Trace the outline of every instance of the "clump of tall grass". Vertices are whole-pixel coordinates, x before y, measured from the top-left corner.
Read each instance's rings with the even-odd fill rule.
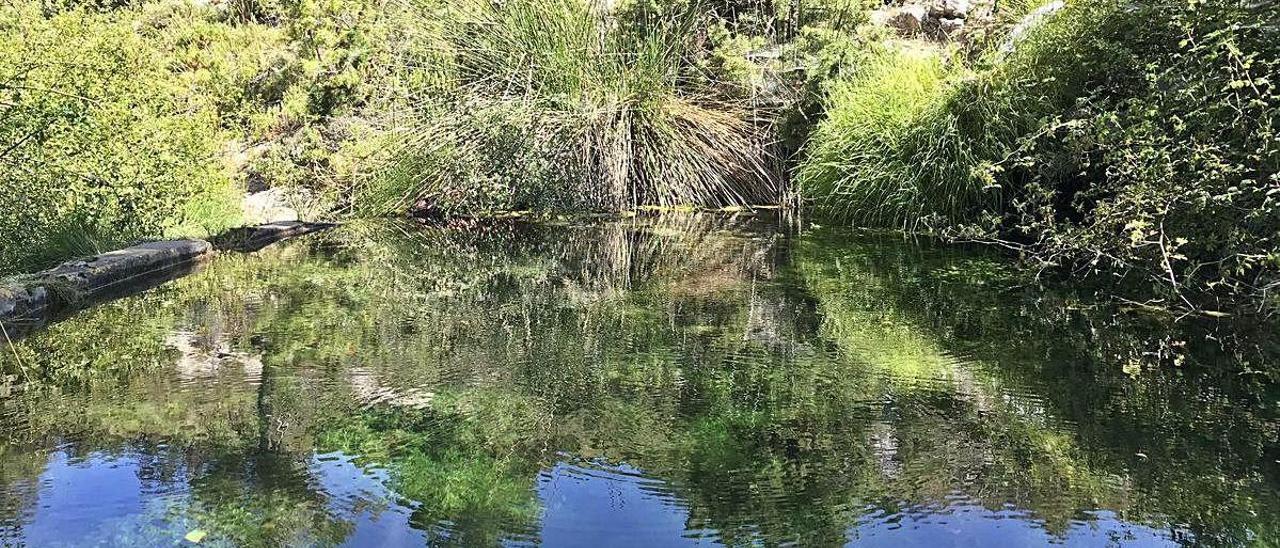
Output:
[[[946,173],[961,165],[955,158],[963,155],[955,128],[943,127],[955,123],[941,112],[945,106],[951,78],[958,71],[939,50],[918,48],[889,49],[868,59],[853,78],[832,84],[827,100],[827,117],[812,137],[807,156],[797,173],[797,181],[804,194],[815,201],[819,210],[828,215],[865,224],[912,224],[925,216],[942,213],[963,214],[974,189],[954,187],[972,184],[964,174]]]
[[[1100,49],[1097,42],[1079,37],[1088,34],[1106,12],[1099,1],[1076,7],[1022,39],[1013,53],[993,49],[973,66],[946,49],[891,44],[861,67],[853,77],[831,84],[826,100],[827,118],[812,136],[805,159],[796,171],[798,185],[824,215],[857,224],[900,227],[911,230],[947,227],[976,222],[989,226],[1013,197],[1005,174],[1037,140],[1071,125],[1064,121],[1085,89],[1108,77],[1124,56]]]
[[[809,144],[809,155],[798,171],[799,184],[824,215],[846,222],[898,226],[990,241],[1018,249],[1041,269],[1069,267],[1076,273],[1107,272],[1112,279],[1141,280],[1160,288],[1156,299],[1193,312],[1208,301],[1216,311],[1248,302],[1255,312],[1278,311],[1273,296],[1280,287],[1280,254],[1275,235],[1280,232],[1280,139],[1276,139],[1277,84],[1266,76],[1280,69],[1280,27],[1261,22],[1274,20],[1275,3],[1242,1],[1133,3],[1116,0],[1077,0],[1054,12],[1037,10],[1038,21],[1014,40],[984,54],[970,68],[950,69],[941,58],[897,50],[830,89],[828,117]]]
[[[715,92],[691,74],[699,20],[693,15],[666,16],[638,25],[613,17],[605,8],[582,0],[514,0],[500,3],[478,0],[441,5],[422,0],[400,6],[408,43],[428,44],[406,54],[402,78],[422,85],[403,94],[408,108],[396,109],[386,125],[392,142],[384,163],[355,194],[358,209],[385,211],[426,204],[441,208],[479,209],[560,208],[621,209],[644,205],[745,205],[778,202],[780,189],[775,164],[757,134],[752,111]],[[443,97],[440,104],[423,101],[421,97]]]

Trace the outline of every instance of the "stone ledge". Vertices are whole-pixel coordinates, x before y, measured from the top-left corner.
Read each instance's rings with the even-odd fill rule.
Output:
[[[5,328],[7,337],[13,337],[43,324],[51,306],[49,290],[40,286],[28,287],[16,286],[12,287],[0,288],[0,326]]]
[[[19,337],[46,324],[58,314],[143,291],[190,273],[212,254],[212,245],[202,240],[178,240],[145,243],[89,258],[67,261],[56,267],[36,274],[18,285],[0,291],[0,325],[11,338]]]
[[[138,278],[153,276],[170,269],[180,268],[191,262],[207,258],[214,249],[209,242],[201,240],[176,240],[144,243],[86,259],[73,260],[36,275],[40,283],[46,284],[61,292],[66,291],[85,298],[92,298],[94,293],[108,290],[113,286],[129,283]]]

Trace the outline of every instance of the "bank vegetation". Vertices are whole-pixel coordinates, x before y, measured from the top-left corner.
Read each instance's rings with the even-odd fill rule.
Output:
[[[484,0],[17,0],[0,8],[0,174],[6,205],[0,212],[0,275],[26,271],[75,255],[140,239],[208,235],[264,216],[244,207],[245,199],[311,218],[412,214],[435,221],[526,211],[544,214],[632,211],[641,207],[745,208],[779,204],[811,211],[815,221],[891,229],[1006,247],[1037,277],[1098,280],[1109,294],[1150,307],[1202,315],[1270,315],[1280,308],[1280,135],[1276,128],[1280,60],[1280,7],[1275,0],[999,2],[944,0],[688,1]]]

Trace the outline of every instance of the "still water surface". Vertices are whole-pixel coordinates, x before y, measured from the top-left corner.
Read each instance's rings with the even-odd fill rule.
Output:
[[[1273,341],[1262,328],[1204,326],[1116,311],[1060,291],[1023,287],[1000,256],[821,227],[799,230],[752,217],[682,216],[586,224],[513,224],[458,230],[361,223],[245,255],[221,255],[201,272],[145,293],[87,310],[16,343],[0,360],[8,380],[0,389],[0,542],[40,546],[189,544],[188,536],[208,545],[440,545],[661,546],[689,545],[1038,546],[1274,545],[1280,534],[1280,428]]]

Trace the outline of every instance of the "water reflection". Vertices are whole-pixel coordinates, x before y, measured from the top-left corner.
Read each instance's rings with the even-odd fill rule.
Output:
[[[692,215],[589,225],[499,225],[463,231],[380,224],[350,226],[249,256],[222,256],[203,272],[150,292],[91,309],[18,343],[2,360],[9,396],[0,403],[0,541],[37,545],[170,543],[196,530],[211,544],[445,544],[650,545],[711,544],[898,545],[1267,543],[1280,535],[1278,407],[1270,342],[1243,329],[1187,325],[1102,310],[1071,294],[1021,288],[996,256],[821,228],[796,234],[760,219]]]

